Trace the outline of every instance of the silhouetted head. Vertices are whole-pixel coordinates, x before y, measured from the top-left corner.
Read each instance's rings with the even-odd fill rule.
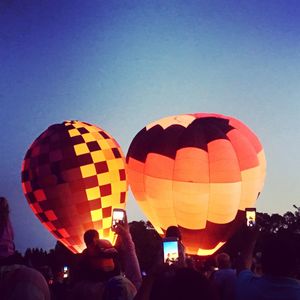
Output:
[[[263,244],[261,261],[262,267],[264,274],[268,275],[277,276],[289,276],[293,277],[296,271],[297,251],[295,243],[294,238],[290,235],[277,234],[265,239]]]
[[[224,253],[217,254],[216,257],[215,256],[217,266],[221,269],[227,269],[231,267],[231,262],[230,257],[227,253],[223,252]]]
[[[103,281],[107,280],[112,277],[120,274],[120,266],[118,254],[117,250],[113,247],[110,241],[101,239],[99,238],[99,234],[95,229],[90,229],[85,232],[84,236],[84,240],[86,245],[86,249],[82,252],[83,254],[81,264],[84,271],[82,276],[93,281]]]
[[[90,245],[91,245],[95,244],[98,239],[99,241],[99,235],[98,231],[94,229],[89,229],[91,230],[87,230],[84,234],[84,241],[87,247]]]
[[[166,231],[166,237],[177,237],[180,241],[181,239],[181,234],[178,227],[176,226],[169,226]]]

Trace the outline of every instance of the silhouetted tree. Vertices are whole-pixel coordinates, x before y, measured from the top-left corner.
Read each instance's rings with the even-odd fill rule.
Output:
[[[135,244],[137,256],[140,264],[141,270],[148,272],[158,261],[158,256],[160,251],[161,245],[161,239],[157,232],[154,229],[152,225],[149,221],[146,223],[143,221],[134,221],[130,223],[130,230],[133,240]]]

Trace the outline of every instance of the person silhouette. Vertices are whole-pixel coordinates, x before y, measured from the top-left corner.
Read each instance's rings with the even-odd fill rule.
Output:
[[[186,257],[185,252],[185,248],[181,241],[182,239],[182,237],[179,228],[176,226],[169,226],[166,231],[165,237],[168,238],[174,238],[178,240],[178,258],[176,262],[177,266],[181,267],[185,267],[186,265],[185,261]]]
[[[15,252],[14,237],[14,233],[9,214],[9,205],[7,199],[4,197],[0,197],[0,298],[4,300],[15,299],[30,300],[34,299],[39,300],[50,300],[50,293],[48,285],[43,275],[39,271],[20,264],[14,256]]]
[[[244,249],[242,255],[242,261],[237,280],[237,295],[236,300],[246,300],[255,299],[260,300],[264,299],[291,300],[300,300],[300,284],[295,278],[297,263],[297,249],[294,235],[283,234],[274,234],[265,238],[262,246],[261,263],[263,275],[259,277],[257,276],[250,270],[253,256],[253,251],[257,237],[259,233],[258,229],[255,230],[247,228],[244,241],[245,241]]]
[[[13,255],[15,252],[14,237],[14,233],[9,214],[10,213],[9,206],[7,199],[4,197],[0,197],[0,264],[4,264],[4,260],[9,257]]]

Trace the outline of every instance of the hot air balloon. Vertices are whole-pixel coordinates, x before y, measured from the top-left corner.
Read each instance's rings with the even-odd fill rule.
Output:
[[[37,138],[30,147],[25,156],[22,167],[22,189],[32,210],[45,227],[60,241],[74,253],[81,252],[85,247],[83,240],[83,233],[89,229],[95,229],[99,232],[100,237],[114,242],[115,236],[111,230],[111,217],[113,208],[125,208],[126,198],[128,188],[125,170],[125,159],[119,144],[106,132],[97,126],[78,121],[66,121],[60,124],[52,125]]]
[[[134,196],[140,207],[159,234],[163,235],[167,228],[172,225],[178,226],[182,235],[182,239],[188,254],[207,255],[214,254],[234,233],[244,220],[245,216],[245,208],[255,206],[256,200],[262,189],[265,176],[266,163],[263,148],[255,134],[239,120],[218,114],[197,113],[167,117],[150,124],[144,128],[136,135],[131,143],[126,157],[128,181]]]

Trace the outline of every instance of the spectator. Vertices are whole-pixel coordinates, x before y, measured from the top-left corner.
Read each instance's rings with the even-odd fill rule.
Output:
[[[296,249],[293,243],[293,238],[285,236],[281,236],[280,234],[274,235],[269,238],[264,240],[264,244],[262,248],[262,254],[261,258],[262,270],[264,275],[260,277],[255,276],[250,270],[252,259],[252,255],[258,231],[247,229],[245,239],[247,242],[246,246],[242,254],[242,261],[241,270],[238,276],[237,285],[237,300],[248,300],[253,299],[260,300],[264,299],[289,300],[300,300],[300,283],[294,278],[296,271]]]
[[[188,268],[179,268],[173,265],[160,265],[155,273],[151,274],[143,284],[142,288],[139,290],[135,300],[192,300],[196,299],[203,300],[213,300],[218,299],[216,294],[211,284],[207,278],[196,271]]]
[[[34,269],[25,266],[19,265],[12,265],[8,266],[2,266],[0,269],[0,291],[1,299],[6,300],[50,300],[50,294],[48,285],[45,279],[41,273]]]
[[[13,255],[15,251],[14,240],[14,234],[9,215],[9,205],[5,197],[0,197],[0,264],[5,264],[4,260],[5,261],[7,261],[7,258]]]
[[[64,276],[64,273],[62,269],[57,269],[59,270],[55,270],[54,273],[53,281],[50,285],[51,299],[59,300],[63,300],[67,299],[68,294],[67,291],[67,287]]]
[[[120,272],[117,261],[117,257],[118,253],[108,240],[100,240],[99,235],[97,231],[93,229],[84,232],[84,239],[86,247],[80,256],[79,261],[79,269],[77,270],[76,279],[78,281],[85,280],[93,282],[101,282],[107,280],[113,276],[118,275]]]
[[[94,229],[90,229],[85,232],[83,237],[85,242],[86,248],[83,252],[83,253],[87,253],[90,255],[94,255],[96,250],[97,241],[99,240],[99,235],[98,231]]]
[[[132,300],[136,293],[137,289],[141,284],[142,279],[133,241],[132,240],[127,222],[124,224],[118,224],[115,229],[118,234],[118,251],[113,247],[109,241],[99,239],[98,231],[90,230],[85,233],[84,238],[87,248],[83,251],[80,264],[79,271],[81,278],[76,284],[72,295],[72,299],[98,299],[110,300],[115,299]],[[120,265],[124,266],[124,275],[126,276],[121,275]]]
[[[135,246],[133,242],[132,237],[130,233],[129,226],[126,217],[124,224],[118,223],[115,229],[115,231],[118,235],[116,246],[119,250],[121,258],[121,263],[124,270],[124,273],[129,280],[133,283],[137,290],[140,288],[142,281],[142,277],[140,268],[136,253]]]
[[[86,248],[79,257],[79,262],[76,270],[75,271],[74,287],[71,293],[71,298],[76,300],[87,299],[103,299],[106,283],[112,277],[120,274],[119,269],[116,268],[115,262],[117,254],[116,248],[115,250],[109,241],[101,240],[99,239],[99,235],[97,231],[93,229],[84,232],[84,239],[86,246]]]
[[[6,198],[0,196],[0,293],[1,299],[6,300],[50,300],[50,294],[47,282],[41,273],[34,269],[22,265],[16,264],[14,256],[15,250],[13,239],[14,239],[13,229],[9,217],[9,206]]]
[[[261,263],[261,252],[257,252],[253,258],[252,267],[251,269],[255,275],[260,276],[262,276],[263,275]]]
[[[182,240],[181,234],[179,228],[176,226],[169,226],[166,231],[165,237],[168,238],[177,238],[178,240],[178,255],[179,253],[178,261],[177,265],[180,267],[185,267],[186,265],[185,259],[186,261],[185,249],[184,245],[183,245],[181,240]]]
[[[213,256],[209,256],[211,257],[207,257],[203,262],[202,270],[201,271],[205,277],[211,281],[213,277],[215,272],[216,272],[216,264],[215,260]]]
[[[196,265],[194,259],[191,257],[186,257],[185,261],[186,265],[186,267],[190,269],[198,271],[197,270]]]
[[[231,263],[230,256],[226,253],[220,253],[215,256],[217,268],[212,277],[212,281],[219,295],[220,300],[231,300],[235,299],[236,277],[236,270],[232,269],[231,267]]]

